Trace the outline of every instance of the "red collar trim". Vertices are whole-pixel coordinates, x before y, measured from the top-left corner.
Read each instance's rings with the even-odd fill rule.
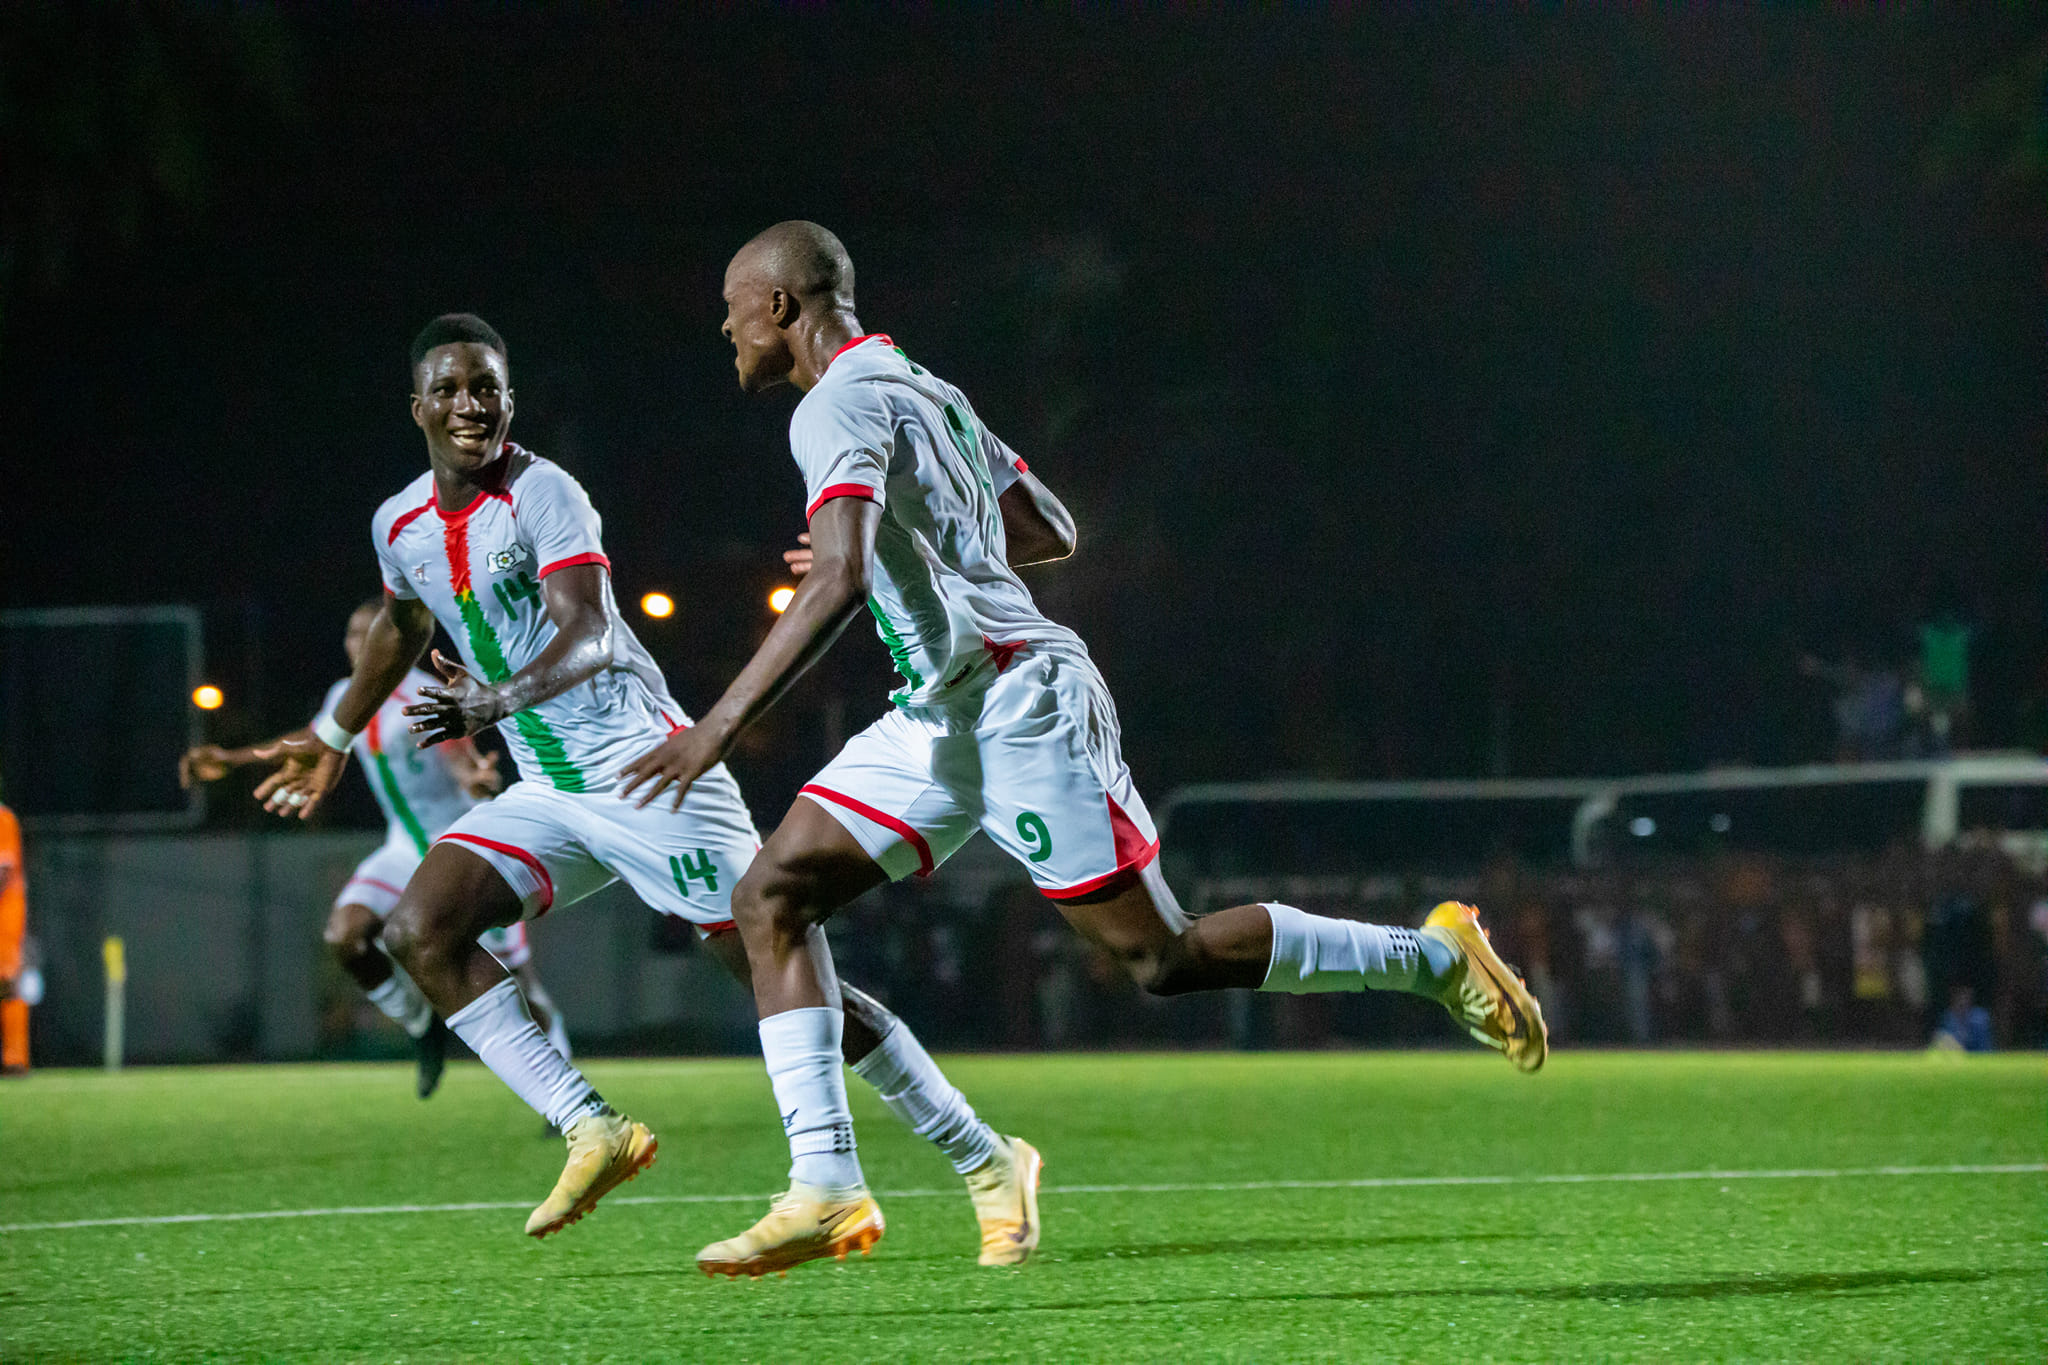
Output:
[[[434,485],[430,494],[429,504],[444,522],[464,519],[476,510],[486,499],[496,498],[510,505],[512,501],[510,494],[502,489],[482,488],[467,506],[457,511],[451,512],[441,508],[438,501],[438,485]],[[513,444],[508,441],[501,447],[501,458],[509,458],[514,450]]]
[[[847,351],[865,342],[872,340],[878,340],[887,345],[893,346],[893,342],[888,335],[880,333],[872,333],[856,337],[850,340],[832,354],[831,360],[835,360]]]

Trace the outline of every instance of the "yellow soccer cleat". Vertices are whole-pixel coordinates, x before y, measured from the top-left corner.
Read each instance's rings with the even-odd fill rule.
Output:
[[[1036,1199],[1044,1160],[1035,1148],[1016,1137],[998,1137],[998,1144],[988,1161],[965,1176],[981,1230],[980,1266],[1014,1266],[1023,1264],[1036,1249],[1041,1232]]]
[[[842,1260],[855,1249],[866,1255],[881,1238],[886,1227],[880,1208],[866,1190],[832,1191],[806,1185],[794,1184],[772,1204],[768,1214],[740,1236],[706,1246],[697,1256],[698,1266],[707,1276],[758,1277],[771,1272],[781,1274],[801,1263],[830,1256]]]
[[[1460,960],[1445,981],[1440,999],[1450,1013],[1480,1042],[1504,1053],[1513,1065],[1525,1073],[1539,1070],[1547,1056],[1547,1033],[1539,1003],[1494,950],[1473,906],[1447,901],[1432,909],[1421,932],[1437,934],[1457,948]]]
[[[593,1209],[601,1197],[653,1163],[659,1142],[646,1126],[610,1111],[573,1121],[567,1129],[568,1156],[563,1173],[548,1198],[528,1216],[526,1233],[542,1239],[583,1217]]]

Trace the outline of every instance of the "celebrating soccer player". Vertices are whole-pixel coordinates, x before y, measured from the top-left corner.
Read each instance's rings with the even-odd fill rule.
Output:
[[[414,1038],[418,1059],[417,1093],[424,1099],[436,1090],[445,1064],[446,1027],[409,977],[394,965],[378,941],[384,922],[431,843],[462,815],[503,787],[496,760],[465,739],[424,752],[417,744],[403,711],[434,678],[414,668],[384,702],[352,744],[387,823],[386,843],[358,864],[334,902],[323,937],[339,963],[381,1011]],[[551,1042],[567,1057],[571,1046],[559,1011],[540,982],[523,922],[484,932],[479,941],[511,971]],[[217,780],[235,768],[275,760],[286,736],[240,749],[201,744],[185,753],[179,764],[181,785]],[[343,646],[353,669],[382,603],[369,601],[356,609],[348,620]],[[295,734],[309,738],[349,686],[346,677],[332,685],[314,722]]]
[[[1538,1005],[1489,945],[1472,908],[1446,902],[1417,930],[1322,918],[1282,904],[1245,904],[1190,921],[1155,869],[1157,833],[1119,752],[1119,718],[1081,639],[1042,615],[1012,567],[1072,553],[1073,520],[1021,459],[982,425],[965,396],[856,319],[853,267],[837,237],[813,223],[783,222],[758,235],[731,260],[724,280],[725,324],[743,391],[790,384],[803,392],[790,423],[791,450],[806,481],[811,563],[794,598],[749,663],[696,728],[678,732],[625,769],[624,797],[685,806],[739,736],[862,611],[871,610],[904,682],[887,714],[859,735],[806,787],[740,884],[731,903],[752,967],[764,1053],[792,1151],[791,1188],[752,1229],[699,1253],[706,1273],[757,1274],[844,1251],[881,1225],[858,1163],[837,1055],[841,1023],[831,957],[820,925],[835,910],[879,882],[933,869],[979,829],[1020,863],[1078,931],[1123,962],[1145,990],[1163,995],[1233,986],[1295,992],[1397,988],[1440,1000],[1462,1026],[1527,1072],[1542,1065],[1547,1043]]]
[[[614,799],[623,763],[690,723],[616,607],[598,517],[580,484],[563,469],[507,441],[514,405],[505,342],[473,314],[450,314],[430,322],[411,346],[413,418],[425,435],[430,468],[373,515],[372,539],[387,591],[347,687],[313,729],[278,745],[282,765],[255,793],[276,814],[306,816],[339,779],[350,747],[431,641],[437,620],[459,644],[463,666],[433,654],[440,679],[403,710],[423,744],[459,740],[498,723],[520,776],[504,794],[462,815],[433,843],[386,922],[381,940],[455,1032],[518,1095],[566,1134],[569,1158],[554,1190],[527,1220],[526,1232],[541,1238],[584,1216],[604,1194],[652,1162],[658,1144],[651,1130],[610,1108],[572,1063],[548,1044],[501,964],[476,944],[478,934],[572,903],[619,879],[656,910],[691,921],[717,959],[745,983],[749,959],[734,933],[729,900],[760,845],[735,779],[720,765],[706,765],[686,799],[644,809]],[[871,998],[848,986],[830,1055],[810,1059],[837,1072],[843,1055],[897,1115],[941,1149],[965,1178],[983,1232],[982,1264],[1021,1263],[1038,1242],[1035,1224],[1019,1232],[1009,1199],[1025,1146],[995,1134],[937,1068],[907,1027]],[[883,1232],[879,1217],[840,1244],[866,1250]]]

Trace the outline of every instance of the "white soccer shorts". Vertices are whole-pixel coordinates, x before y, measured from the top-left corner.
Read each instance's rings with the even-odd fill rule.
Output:
[[[523,918],[532,919],[622,880],[647,905],[712,932],[731,927],[730,892],[759,850],[760,840],[735,781],[721,764],[694,783],[680,812],[670,810],[672,796],[662,796],[643,809],[611,792],[571,793],[523,780],[464,814],[435,842],[452,842],[490,863],[520,898]]]
[[[380,918],[388,917],[397,904],[408,881],[423,859],[409,838],[402,844],[394,840],[386,843],[360,862],[335,899],[335,907],[354,904],[366,907]]]
[[[893,710],[855,737],[801,792],[835,817],[892,880],[930,873],[980,829],[1029,872],[1042,894],[1068,899],[1098,890],[1149,865],[1158,852],[1158,832],[1120,754],[1120,729],[1114,705],[1097,670],[1084,657],[1046,652],[1021,654],[980,698],[963,705]]]
[[[361,862],[337,896],[334,905],[362,905],[382,919],[388,917],[397,904],[405,886],[422,859],[408,837],[405,843],[389,842]],[[522,922],[486,932],[477,940],[510,970],[526,965],[531,959],[531,948]]]

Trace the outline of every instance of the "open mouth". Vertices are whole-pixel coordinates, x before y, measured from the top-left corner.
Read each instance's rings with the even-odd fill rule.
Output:
[[[491,434],[490,429],[482,427],[458,427],[451,425],[448,429],[449,441],[458,448],[472,452],[481,452],[489,447]]]

